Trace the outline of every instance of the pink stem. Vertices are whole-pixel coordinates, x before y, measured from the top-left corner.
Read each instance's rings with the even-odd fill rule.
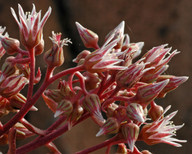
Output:
[[[47,144],[52,141],[56,139],[56,138],[60,136],[67,131],[68,131],[68,124],[65,124],[65,125],[50,133],[45,136],[41,137],[40,137],[25,145],[21,147],[16,150],[16,154],[21,154],[29,152],[43,145]],[[89,114],[85,114],[73,125],[75,125],[81,122],[86,119],[90,116]]]
[[[100,149],[106,146],[110,145],[114,142],[116,142],[117,138],[117,136],[114,136],[114,137],[107,140],[99,144],[84,150],[77,152],[75,153],[78,154],[87,154]]]
[[[52,71],[48,70],[44,81],[42,85],[35,94],[32,99],[28,100],[27,101],[26,103],[16,115],[11,119],[3,126],[3,130],[0,130],[0,136],[6,132],[12,127],[26,115],[29,110],[36,102],[42,94],[45,89],[53,82],[59,78],[60,78],[65,75],[68,74],[70,74],[76,71],[79,71],[83,69],[83,67],[81,66],[76,66],[78,67],[71,68],[63,71],[57,74],[51,78],[50,79],[50,74],[52,74]]]
[[[15,59],[11,61],[15,64],[16,63],[21,64],[25,64],[30,62],[30,58],[18,58],[20,59]]]
[[[83,76],[80,72],[76,72],[75,74],[79,79],[81,87],[85,95],[88,94],[88,93],[85,86],[85,81]]]
[[[30,131],[36,134],[40,135],[44,135],[45,133],[45,131],[38,128],[29,123],[26,119],[24,119],[24,118],[19,121]]]
[[[9,142],[9,147],[8,154],[15,154],[16,152],[16,129],[14,128],[12,128],[9,132],[8,138]]]
[[[35,71],[35,52],[34,48],[30,48],[32,49],[29,49],[30,63],[30,76],[28,90],[27,96],[27,100],[30,100],[33,94],[33,87],[34,83]]]

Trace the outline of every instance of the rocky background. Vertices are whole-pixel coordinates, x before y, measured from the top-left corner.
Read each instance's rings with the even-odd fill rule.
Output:
[[[167,74],[171,74],[180,76],[185,75],[192,77],[192,53],[191,49],[192,43],[192,8],[192,2],[188,0],[132,0],[108,0],[104,1],[100,0],[37,0],[5,0],[0,0],[0,26],[6,26],[10,36],[13,37],[18,38],[18,27],[10,12],[10,6],[17,10],[17,4],[20,3],[23,7],[25,11],[31,11],[32,5],[33,2],[38,10],[42,9],[43,15],[48,8],[48,6],[52,6],[52,13],[45,26],[44,31],[44,37],[46,44],[45,51],[51,47],[51,41],[47,38],[51,35],[51,31],[62,32],[64,37],[71,38],[73,44],[65,49],[65,55],[66,59],[64,65],[58,69],[58,71],[74,65],[70,63],[72,58],[73,58],[84,48],[75,26],[75,21],[92,30],[100,36],[100,44],[102,44],[105,36],[108,32],[117,26],[123,19],[126,23],[125,32],[129,34],[132,42],[144,41],[145,45],[143,49],[143,53],[155,46],[167,43],[175,49],[181,50],[180,54],[175,56],[171,62]],[[153,146],[149,146],[143,143],[138,142],[136,144],[139,150],[147,149],[155,154],[168,153],[180,154],[181,153],[190,153],[192,150],[192,100],[191,87],[192,85],[191,78],[188,81],[173,92],[168,94],[166,98],[159,101],[164,107],[171,104],[172,106],[171,111],[180,110],[173,120],[176,125],[184,123],[186,124],[181,130],[177,132],[177,138],[182,139],[186,139],[189,141],[181,148],[176,148],[169,145],[162,144]],[[91,120],[87,120],[78,126],[74,127],[71,131],[56,140],[55,143],[63,154],[72,154],[82,149],[99,143],[105,139],[105,137],[96,138],[95,135],[99,129]],[[43,129],[48,127],[53,121],[53,115],[46,107],[41,99],[36,105],[39,109],[39,111],[35,113],[30,113],[27,117],[33,124]],[[46,148],[40,148],[31,153],[47,153]],[[38,63],[43,68],[47,67],[42,61],[41,56],[36,59]],[[7,151],[7,147],[0,147],[0,151]],[[104,149],[94,153],[95,154],[99,154],[104,153]]]

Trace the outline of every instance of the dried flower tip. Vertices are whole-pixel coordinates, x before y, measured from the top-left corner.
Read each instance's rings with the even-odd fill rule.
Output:
[[[71,40],[67,38],[66,38],[62,40],[61,39],[61,35],[63,34],[59,33],[55,33],[53,30],[52,33],[52,37],[49,37],[53,43],[54,44],[58,47],[62,48],[64,45],[67,46],[68,46],[68,43],[71,43],[72,44]]]
[[[100,47],[98,45],[98,35],[92,31],[84,27],[80,24],[77,22],[76,21],[76,25],[81,38],[83,42],[85,47],[90,48],[98,49],[96,48]]]

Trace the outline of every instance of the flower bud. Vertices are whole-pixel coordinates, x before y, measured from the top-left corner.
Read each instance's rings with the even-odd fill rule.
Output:
[[[121,130],[122,134],[128,145],[131,151],[132,152],[133,152],[135,143],[138,137],[139,133],[139,126],[133,123],[130,123],[122,125]]]
[[[25,106],[26,100],[25,95],[24,97],[21,93],[17,93],[17,94],[10,97],[9,100],[10,106],[14,109],[21,109],[24,104]],[[37,111],[38,109],[34,106],[33,105],[30,109],[30,111]]]
[[[53,47],[44,54],[44,59],[46,62],[48,66],[53,67],[61,66],[63,64],[64,60],[63,47],[65,45],[69,45],[66,43],[71,43],[71,41],[70,40],[66,38],[66,39],[61,40],[61,33],[55,34],[53,31],[52,33],[52,37],[50,37],[50,38],[53,43]]]
[[[149,109],[148,114],[153,121],[157,120],[161,115],[162,117],[162,115],[164,111],[164,109],[160,106],[153,102],[151,104],[151,108]]]
[[[127,115],[131,120],[135,120],[139,122],[144,123],[145,121],[144,112],[143,107],[139,104],[135,103],[131,103],[131,104],[127,106]]]
[[[116,81],[118,86],[120,87],[129,88],[133,86],[142,76],[145,65],[143,64],[134,64],[130,65],[126,70],[119,71],[116,76]]]
[[[61,95],[62,95],[66,98],[70,98],[74,96],[74,92],[72,92],[71,87],[70,89],[69,83],[64,80],[63,80],[59,82],[58,88],[60,91]]]
[[[7,115],[10,111],[11,110],[12,110],[10,107],[9,102],[5,97],[4,99],[1,95],[0,98],[0,117]]]
[[[8,134],[4,134],[0,136],[0,145],[7,145],[8,143]]]
[[[19,71],[19,74],[24,74],[24,78],[25,76],[28,80],[29,79],[30,73],[30,67],[28,63],[24,64],[21,64],[17,63],[16,66]]]
[[[162,65],[155,67],[155,68],[148,71],[144,73],[144,74],[141,79],[142,82],[150,83],[156,80],[158,77],[160,75],[167,70],[169,66],[167,65]]]
[[[118,49],[120,49],[122,47],[124,36],[124,31],[125,23],[123,20],[116,28],[109,32],[105,38],[105,41],[107,41],[111,36],[112,38],[111,42],[112,41],[116,39],[120,40],[118,41],[116,46],[113,48]]]
[[[160,98],[165,97],[166,94],[171,91],[175,89],[180,85],[189,79],[187,78],[189,77],[185,76],[178,77],[171,75],[162,75],[158,77],[157,82],[164,81],[164,80],[169,79],[169,82],[165,87],[159,94],[158,97]]]
[[[27,129],[24,125],[18,122],[19,123],[16,123],[14,127],[16,128],[16,138],[19,139],[24,139],[33,135],[35,134],[33,133]]]
[[[99,78],[97,73],[84,72],[83,74],[85,78],[85,85],[87,90],[91,90],[97,88],[101,80],[99,79],[101,78]]]
[[[111,103],[111,104],[107,106],[106,110],[106,114],[108,118],[114,116],[114,112],[118,107],[118,105],[114,103]]]
[[[43,53],[44,49],[44,41],[43,38],[37,46],[35,46],[35,55],[39,55]]]
[[[153,154],[151,152],[147,150],[144,150],[140,152],[143,154]]]
[[[12,38],[6,37],[2,37],[4,38],[0,38],[1,42],[1,43],[3,47],[9,55],[11,55],[15,53],[19,50],[20,44],[19,40]]]
[[[73,110],[73,103],[72,105],[71,101],[64,99],[60,102],[59,102],[55,113],[54,116],[55,118],[61,115],[66,115],[67,117],[70,113],[71,115],[71,113]]]
[[[44,56],[44,60],[45,60],[48,66],[53,67],[60,66],[62,65],[64,61],[63,48],[60,48],[56,46],[53,46],[52,49],[51,49],[46,52],[45,52]]]
[[[76,21],[76,25],[82,41],[83,41],[85,47],[90,48],[92,48],[97,49],[98,47],[98,35],[92,31],[88,29],[83,27],[82,25],[77,22]]]
[[[59,89],[53,89],[55,90],[49,89],[44,91],[44,95],[45,95],[54,101],[58,103],[62,100],[63,100],[64,97],[61,93]]]
[[[81,105],[75,104],[74,104],[72,113],[70,115],[68,121],[68,129],[70,130],[72,126],[75,122],[79,120],[80,116],[81,117],[84,112],[83,107],[79,106]]]
[[[84,57],[88,57],[86,56],[89,55],[91,52],[87,50],[83,50],[83,51],[79,53],[75,59],[73,59],[73,62],[77,63],[81,62],[79,61],[86,58]]]
[[[120,127],[120,125],[116,118],[111,117],[107,119],[107,120],[104,124],[100,129],[98,133],[97,132],[96,137],[106,134],[113,134],[118,132]]]
[[[88,94],[87,96],[86,94],[85,101],[83,103],[84,108],[91,114],[91,116],[96,123],[100,125],[103,125],[105,121],[105,120],[102,115],[101,112],[101,105],[100,100],[98,96],[99,95],[93,94]]]
[[[1,85],[0,86],[0,93],[3,97],[7,98],[16,94],[21,91],[28,82],[28,80],[24,77],[22,76],[24,75],[13,75],[5,79]]]
[[[0,82],[1,82],[7,77],[12,75],[16,72],[16,68],[14,64],[13,66],[13,63],[10,61],[15,58],[11,56],[7,58],[3,64],[1,70],[2,73],[0,78]]]
[[[44,101],[48,107],[50,110],[51,108],[51,111],[55,113],[58,105],[55,101],[50,98],[43,93],[42,96]]]
[[[137,100],[144,108],[148,105],[148,103],[155,99],[158,95],[168,83],[169,81],[169,79],[159,82],[155,83],[152,83],[145,85],[139,87],[135,96],[133,99]]]
[[[127,154],[127,148],[125,144],[123,143],[119,143],[121,144],[118,144],[117,150],[115,154]]]

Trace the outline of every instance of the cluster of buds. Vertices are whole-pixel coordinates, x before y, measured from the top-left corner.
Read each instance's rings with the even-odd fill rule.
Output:
[[[41,20],[41,11],[37,12],[34,4],[32,11],[25,14],[21,6],[18,4],[19,16],[19,20],[15,12],[11,7],[12,13],[19,27],[20,35],[20,40],[10,38],[6,32],[3,36],[5,28],[0,27],[0,59],[6,53],[12,56],[7,57],[0,71],[0,116],[6,115],[10,112],[19,112],[15,117],[15,123],[12,121],[4,126],[0,122],[0,132],[5,132],[0,138],[0,144],[5,144],[9,142],[10,148],[8,153],[14,153],[14,139],[29,137],[35,134],[42,135],[31,144],[37,144],[33,147],[38,147],[41,143],[45,143],[50,150],[57,152],[55,145],[51,142],[55,134],[59,136],[62,131],[67,129],[62,124],[65,119],[68,125],[68,130],[86,118],[84,117],[91,117],[98,126],[99,132],[95,135],[98,137],[102,135],[113,134],[114,136],[111,142],[105,141],[109,143],[109,147],[114,144],[118,144],[117,153],[142,154],[150,154],[148,150],[139,151],[136,146],[136,141],[143,141],[149,145],[164,143],[179,147],[186,141],[174,138],[176,131],[184,126],[182,125],[176,126],[171,124],[171,119],[175,116],[177,112],[173,112],[167,116],[164,115],[170,107],[165,109],[156,103],[155,98],[164,98],[168,92],[173,90],[186,81],[189,77],[183,76],[179,77],[163,74],[168,68],[168,63],[175,55],[179,53],[177,50],[173,51],[165,45],[158,46],[151,49],[139,59],[144,42],[130,43],[130,39],[128,34],[124,34],[125,22],[121,22],[116,28],[106,35],[104,43],[101,47],[98,44],[99,37],[96,33],[84,27],[77,22],[76,23],[77,28],[83,43],[87,49],[83,50],[73,61],[78,65],[76,67],[54,74],[54,68],[61,66],[64,62],[63,46],[71,43],[70,39],[61,39],[61,33],[56,33],[52,32],[51,40],[53,45],[48,51],[44,52],[43,58],[47,66],[46,76],[42,85],[36,93],[33,93],[33,86],[41,80],[41,74],[40,67],[35,77],[35,56],[43,53],[44,49],[43,28],[51,12],[50,7]],[[40,96],[42,96],[49,109],[54,113],[54,117],[59,119],[51,127],[44,131],[39,129],[28,122],[23,117],[29,111],[37,111],[34,105]],[[46,89],[52,82],[64,76],[66,80],[60,80],[58,87],[54,89]],[[28,84],[28,92],[26,98],[20,91]],[[20,42],[25,49],[20,49]],[[25,151],[30,144],[23,147]],[[9,129],[5,131],[4,127]]]

